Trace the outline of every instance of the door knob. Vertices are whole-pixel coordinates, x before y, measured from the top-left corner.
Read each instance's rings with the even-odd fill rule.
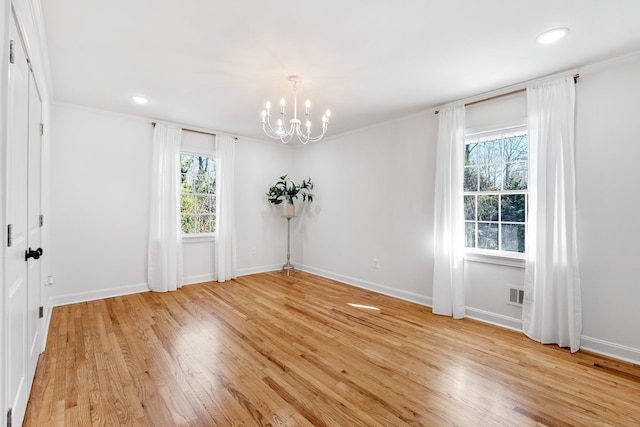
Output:
[[[35,250],[31,250],[30,246],[29,249],[25,251],[25,261],[28,261],[29,258],[33,258],[36,260],[40,258],[41,255],[42,257],[43,252],[42,248],[39,248]]]

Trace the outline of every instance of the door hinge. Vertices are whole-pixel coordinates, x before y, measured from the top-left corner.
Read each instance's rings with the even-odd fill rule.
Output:
[[[43,136],[44,134],[44,125],[42,122],[40,125],[40,135]]]
[[[12,224],[8,224],[7,227],[7,245],[8,247],[12,247]]]
[[[43,306],[40,306],[39,309],[39,318],[43,318],[44,316],[44,310]]]
[[[10,40],[10,51],[9,60],[11,64],[14,64],[15,62],[15,42],[14,40]]]
[[[12,423],[12,408],[9,408],[8,412],[7,413],[7,427],[11,427]]]
[[[42,214],[40,214],[39,219],[39,227],[43,227],[44,223],[44,215]]]

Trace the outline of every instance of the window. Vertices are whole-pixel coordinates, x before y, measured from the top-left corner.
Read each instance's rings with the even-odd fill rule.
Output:
[[[216,164],[214,156],[182,152],[181,157],[181,230],[184,235],[211,234],[216,231],[215,213],[216,209]]]
[[[497,131],[467,136],[465,140],[464,163],[464,188],[465,246],[476,250],[515,253],[524,253],[527,221],[528,140],[526,126],[505,131]]]

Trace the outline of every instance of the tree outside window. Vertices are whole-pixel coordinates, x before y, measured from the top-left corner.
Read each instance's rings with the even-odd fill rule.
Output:
[[[524,253],[525,247],[527,212],[528,142],[526,127],[506,132],[494,132],[480,136],[467,137],[465,142],[464,159],[464,204],[465,226],[465,244],[467,248],[494,251]]]
[[[181,198],[180,202],[181,214],[181,230],[183,234],[210,234],[216,231],[215,213],[216,209],[216,166],[215,157],[197,154],[181,153]]]

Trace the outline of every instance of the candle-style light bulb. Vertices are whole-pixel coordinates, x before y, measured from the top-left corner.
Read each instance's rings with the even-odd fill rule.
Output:
[[[262,118],[262,124],[265,124],[265,119],[267,114],[265,110],[262,110],[261,114]]]
[[[266,104],[266,108],[267,112],[269,109],[270,111],[271,105],[270,101],[267,101]]]

